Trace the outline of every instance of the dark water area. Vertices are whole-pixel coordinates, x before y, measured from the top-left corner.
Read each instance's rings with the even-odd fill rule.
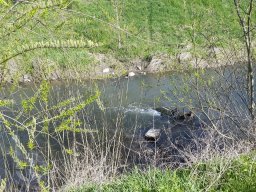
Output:
[[[45,104],[37,100],[34,108],[30,113],[25,113],[22,104],[23,100],[31,98],[37,94],[39,85],[29,84],[13,87],[10,85],[2,88],[0,95],[0,99],[9,99],[13,100],[13,105],[8,107],[2,107],[0,111],[8,117],[13,124],[12,128],[22,142],[26,147],[29,136],[26,131],[15,128],[15,125],[25,125],[34,117],[37,123],[36,129],[40,131],[35,133],[40,152],[33,150],[31,158],[39,157],[34,161],[41,165],[45,164],[44,159],[40,156],[49,143],[45,141],[50,141],[53,154],[57,157],[58,152],[64,146],[68,147],[75,138],[78,142],[86,140],[89,143],[104,147],[102,137],[109,141],[122,138],[124,148],[123,155],[127,161],[137,164],[149,163],[156,157],[156,148],[159,152],[160,162],[153,161],[155,165],[173,162],[178,163],[182,162],[182,159],[176,157],[177,147],[181,149],[193,144],[192,140],[196,138],[200,139],[206,136],[205,130],[213,122],[217,124],[220,122],[223,129],[223,133],[228,130],[231,125],[228,117],[233,117],[238,120],[243,119],[248,119],[245,70],[237,67],[229,67],[205,71],[201,70],[197,70],[187,73],[169,73],[158,75],[138,75],[134,77],[93,81],[61,81],[51,83],[47,109],[71,98],[75,98],[78,103],[85,100],[95,93],[95,90],[99,90],[101,94],[99,99],[76,113],[76,118],[80,123],[79,125],[80,129],[96,130],[98,141],[94,141],[96,137],[93,132],[86,134],[86,139],[77,133],[75,134],[58,134],[54,133],[54,129],[59,126],[61,122],[57,121],[49,123],[53,137],[48,137],[39,133],[43,128],[44,113],[48,115],[48,118],[60,113],[58,109],[46,111]],[[8,151],[12,145],[17,157],[24,158],[22,152],[17,147],[14,139],[3,130],[0,135],[1,141],[0,177],[3,178],[7,175],[13,175],[18,181],[22,180],[16,164],[8,154]],[[163,115],[155,109],[159,107],[177,108],[182,112],[192,111],[195,117],[192,121],[182,121]],[[161,137],[155,142],[149,142],[145,140],[144,136],[147,131],[152,128],[161,129]],[[225,110],[226,116],[220,115],[220,110]],[[27,171],[26,175],[31,176],[31,172]],[[0,126],[4,127],[2,121]],[[5,170],[10,169],[12,173]],[[10,163],[7,166],[6,161]],[[175,144],[174,148],[170,147]],[[221,117],[223,121],[219,121]]]

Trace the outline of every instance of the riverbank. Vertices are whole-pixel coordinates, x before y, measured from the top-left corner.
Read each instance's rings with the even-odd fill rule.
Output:
[[[161,170],[153,168],[143,171],[135,169],[132,173],[124,175],[120,178],[116,178],[112,181],[101,185],[96,184],[86,185],[79,187],[75,187],[68,190],[74,192],[99,191],[171,191],[235,191],[256,191],[256,182],[255,184],[256,176],[256,163],[255,158],[256,156],[252,154],[242,155],[233,159],[225,160],[221,159],[210,162],[204,162],[194,165],[190,168],[183,168],[175,170]]]
[[[177,72],[181,72],[196,69],[212,68],[223,67],[233,65],[241,65],[245,62],[242,51],[228,51],[224,49],[218,48],[207,49],[207,57],[196,57],[192,55],[192,45],[187,45],[180,53],[175,56],[166,54],[161,54],[149,56],[146,58],[139,58],[126,61],[122,61],[113,57],[114,56],[98,53],[88,53],[88,57],[91,62],[86,67],[78,68],[63,68],[52,63],[43,62],[39,59],[35,59],[29,72],[23,69],[21,64],[18,59],[13,59],[7,62],[6,68],[1,78],[1,82],[17,82],[24,83],[39,82],[42,80],[48,80],[52,81],[61,80],[79,80],[114,78],[125,76],[143,75],[155,73]]]
[[[245,55],[242,34],[234,7],[232,2],[213,2],[209,0],[202,2],[198,0],[180,2],[175,0],[168,1],[164,0],[157,2],[132,1],[112,2],[103,0],[86,2],[78,0],[70,4],[65,8],[55,9],[49,9],[47,13],[34,10],[31,21],[24,18],[25,26],[16,30],[18,26],[14,25],[12,31],[8,32],[8,23],[12,22],[12,17],[18,17],[19,15],[6,16],[4,21],[3,34],[0,48],[3,58],[12,56],[14,52],[20,48],[28,48],[39,42],[54,46],[56,42],[67,41],[67,39],[78,40],[89,40],[99,45],[92,48],[77,48],[69,49],[68,46],[62,47],[58,45],[56,48],[45,48],[27,51],[11,59],[3,65],[0,74],[0,82],[35,82],[45,79],[51,80],[66,79],[98,79],[125,76],[130,72],[143,74],[182,70],[198,67],[202,68],[229,65],[243,62]],[[29,12],[30,8],[25,6],[17,6],[12,9],[18,12]],[[0,11],[5,15],[6,11],[3,6]],[[34,21],[39,18],[39,25]]]

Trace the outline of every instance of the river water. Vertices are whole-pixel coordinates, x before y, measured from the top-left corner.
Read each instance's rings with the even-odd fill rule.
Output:
[[[6,115],[12,123],[11,127],[19,137],[21,143],[26,147],[28,142],[29,134],[24,130],[18,129],[16,126],[26,125],[34,117],[37,123],[35,136],[37,141],[39,152],[34,148],[32,157],[42,155],[44,148],[50,147],[46,141],[50,141],[52,154],[58,154],[58,150],[70,147],[73,140],[77,137],[77,142],[83,142],[86,140],[80,136],[76,136],[69,134],[60,136],[61,134],[52,134],[53,138],[46,137],[41,135],[44,125],[43,121],[45,117],[51,118],[62,112],[58,109],[46,111],[52,107],[64,101],[74,98],[75,103],[80,103],[85,100],[97,90],[99,90],[101,94],[98,100],[77,112],[74,119],[79,120],[79,128],[93,131],[97,130],[97,141],[95,145],[105,147],[101,144],[114,139],[119,141],[122,137],[122,142],[126,149],[133,150],[137,149],[146,151],[143,155],[148,155],[156,143],[149,143],[145,141],[144,135],[147,130],[154,128],[168,130],[158,142],[159,146],[169,147],[167,142],[167,136],[172,144],[178,139],[185,140],[189,144],[190,133],[199,138],[205,136],[203,129],[212,123],[223,126],[224,130],[228,130],[227,125],[231,125],[229,120],[223,121],[231,117],[237,119],[240,124],[240,119],[248,119],[248,111],[246,105],[247,101],[245,85],[245,71],[240,68],[230,67],[205,71],[201,70],[197,70],[187,73],[167,73],[159,75],[137,75],[133,77],[106,80],[90,81],[64,81],[54,82],[50,84],[49,100],[47,106],[40,101],[35,102],[34,109],[29,112],[25,112],[21,102],[25,99],[28,99],[37,94],[39,85],[30,84],[15,86],[10,85],[2,88],[0,95],[1,99],[10,99],[14,101],[12,106],[1,108],[2,113]],[[16,180],[22,180],[16,164],[9,156],[10,145],[12,146],[18,158],[23,159],[24,155],[18,147],[16,141],[3,129],[1,133],[1,150],[0,175],[2,179],[9,174],[17,178]],[[170,117],[164,116],[155,109],[164,106],[173,108],[178,108],[179,111],[193,111],[196,117],[193,123],[175,122]],[[86,142],[93,143],[96,137],[93,132],[87,134]],[[49,123],[50,130],[54,133],[54,129],[60,125],[60,121]],[[131,160],[138,164],[147,162],[148,161],[144,157]],[[173,151],[169,150],[164,156],[171,156]],[[38,162],[44,164],[44,159],[39,157]],[[76,104],[67,106],[73,108]],[[220,110],[225,112],[220,115]],[[123,151],[127,156],[127,150]],[[7,171],[7,167],[13,171]],[[66,110],[64,106],[61,110]],[[101,139],[105,136],[105,140]]]

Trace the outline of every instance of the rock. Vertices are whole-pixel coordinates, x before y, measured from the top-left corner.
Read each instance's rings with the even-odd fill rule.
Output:
[[[32,72],[33,80],[35,81],[39,81],[43,79],[48,80],[56,80],[61,78],[62,74],[62,73],[55,63],[56,62],[54,62],[50,60],[42,60],[38,58],[35,58],[32,63]]]
[[[119,75],[119,74],[121,75],[124,70],[126,71],[125,65],[119,60],[114,57],[110,55],[101,54],[93,53],[94,54],[89,54],[93,62],[90,64],[91,66],[89,71],[88,72],[89,76],[91,76],[91,78],[106,77],[104,76],[112,74]]]
[[[218,59],[222,52],[220,48],[216,47],[210,46],[208,52],[208,57],[206,58],[213,59]]]
[[[175,114],[176,112],[177,114],[177,108],[172,109],[167,107],[159,107],[155,109],[157,111],[161,113],[161,116],[165,115],[168,116],[174,116]]]
[[[138,65],[136,67],[137,70],[141,71],[142,70],[142,66]]]
[[[194,116],[194,114],[190,111],[182,114],[180,113],[175,116],[176,119],[179,120],[188,120],[193,118]]]
[[[17,60],[12,59],[10,60],[6,63],[6,65],[0,73],[1,73],[1,82],[4,81],[11,83],[15,82],[14,81],[13,77],[20,77],[22,73],[22,71],[20,67],[16,61]]]
[[[9,72],[10,76],[15,76],[20,70],[20,69],[17,63],[14,59],[12,59],[8,61],[7,64],[7,68]]]
[[[61,75],[61,72],[58,70],[54,70],[56,71],[51,72],[48,77],[48,79],[54,81],[59,79]]]
[[[134,72],[129,72],[128,75],[128,77],[132,77],[136,75],[135,74]]]
[[[105,68],[104,70],[103,68],[103,73],[109,73],[110,72],[110,68]]]
[[[183,52],[179,54],[178,56],[178,60],[181,64],[181,62],[188,61],[192,59],[192,54],[189,52]]]
[[[202,68],[204,68],[209,66],[209,64],[206,60],[202,59],[198,60],[199,59],[192,59],[190,62],[190,64],[195,68],[199,68],[197,67]]]
[[[178,111],[178,109],[176,108],[172,109],[167,107],[160,107],[155,109],[155,110],[161,113],[161,116],[168,116],[173,118],[177,120],[183,120],[181,121],[193,119],[194,115],[191,111],[185,112]]]
[[[162,59],[161,59],[154,57],[152,59],[146,68],[148,72],[154,72],[162,70],[163,66],[164,67]]]
[[[222,50],[218,47],[213,47],[212,51],[217,55],[222,53]]]
[[[21,81],[21,82],[26,83],[28,83],[32,81],[32,76],[28,74],[24,74],[26,75],[23,75],[23,77]]]
[[[146,132],[145,137],[146,140],[153,140],[153,141],[157,140],[160,136],[161,130],[160,129],[156,129],[152,128],[153,129],[150,129]]]
[[[145,69],[149,62],[143,59],[137,59],[139,58],[135,59],[130,62],[128,70],[136,70],[141,71]]]

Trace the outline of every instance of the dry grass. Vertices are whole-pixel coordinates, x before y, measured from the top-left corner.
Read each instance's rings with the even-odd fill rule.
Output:
[[[196,174],[200,174],[201,169],[201,165],[205,164],[212,165],[218,164],[220,170],[218,173],[210,171],[203,174],[210,180],[209,185],[204,189],[207,191],[218,182],[230,167],[234,159],[238,158],[242,155],[251,154],[249,153],[255,149],[254,141],[247,139],[256,136],[252,129],[246,128],[248,138],[236,138],[232,137],[233,133],[229,135],[224,136],[214,129],[209,128],[205,137],[192,139],[190,144],[182,147],[174,143],[169,143],[170,145],[163,149],[156,144],[153,152],[149,154],[147,150],[152,150],[152,148],[144,146],[141,146],[141,148],[129,149],[135,153],[131,154],[122,154],[123,146],[128,146],[121,139],[115,150],[106,152],[106,148],[101,150],[99,154],[94,152],[96,151],[87,145],[83,147],[83,153],[78,157],[70,157],[70,160],[64,162],[66,163],[62,171],[64,178],[63,183],[66,183],[59,189],[61,190],[68,191],[72,189],[77,189],[84,186],[103,186],[116,180],[121,175],[125,175],[136,167],[143,170],[147,170],[151,167],[159,168],[163,170],[170,169],[190,168],[192,170],[190,177]],[[134,159],[124,163],[124,155],[131,155]],[[142,157],[145,164],[135,164],[132,162],[141,162]],[[130,169],[119,169],[123,167],[130,167]],[[116,159],[116,153],[121,155]],[[170,151],[175,152],[170,155]],[[112,145],[109,142],[108,145]],[[125,157],[129,159],[130,157]]]

